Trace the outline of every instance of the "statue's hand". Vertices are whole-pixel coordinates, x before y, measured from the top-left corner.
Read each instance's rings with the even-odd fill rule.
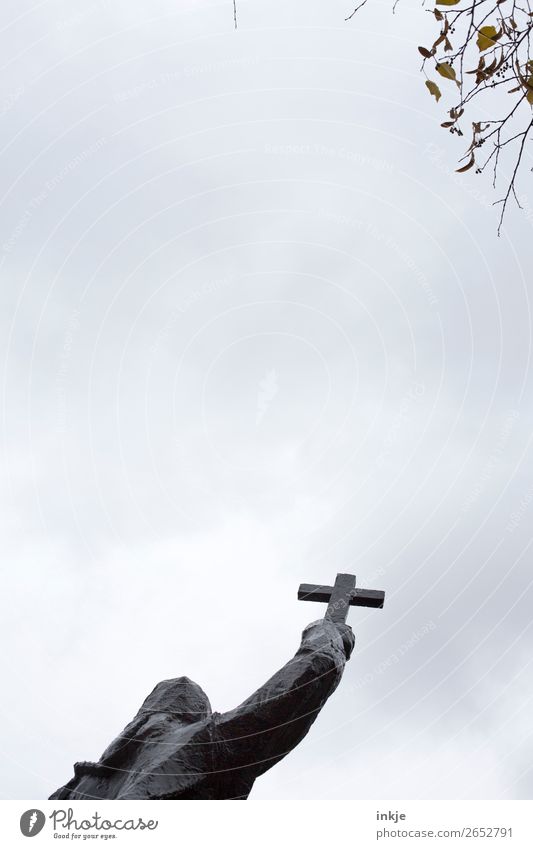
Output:
[[[355,638],[351,627],[344,623],[335,622],[327,618],[323,618],[308,625],[305,629],[302,635],[303,644],[314,650],[318,650],[324,641],[336,644],[340,651],[339,638],[340,638],[346,659],[350,658],[355,642]]]
[[[346,660],[349,660],[355,644],[355,637],[352,628],[348,625],[344,623],[335,623],[341,637],[346,657]]]

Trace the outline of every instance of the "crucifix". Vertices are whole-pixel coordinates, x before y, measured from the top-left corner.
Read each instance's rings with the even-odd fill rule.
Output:
[[[356,588],[356,576],[339,572],[336,577],[334,586],[307,584],[301,584],[298,591],[298,599],[303,600],[320,602],[329,604],[324,618],[329,619],[337,623],[345,623],[350,605],[377,608],[383,608],[385,596],[383,591]]]

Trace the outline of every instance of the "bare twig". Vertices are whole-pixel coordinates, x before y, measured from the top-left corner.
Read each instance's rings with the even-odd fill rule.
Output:
[[[502,204],[502,208],[498,228],[498,235],[500,235],[507,205],[511,195],[513,196],[519,208],[522,208],[516,193],[515,185],[517,175],[522,159],[526,140],[533,125],[533,121],[532,119],[526,129],[520,134],[522,137],[517,157],[512,175],[505,196],[501,200],[494,202],[497,204]],[[511,141],[515,139],[510,139],[507,141]]]
[[[354,16],[362,7],[366,5],[367,0],[362,0],[362,1],[359,5],[355,7],[351,14],[346,17],[344,21],[348,21],[351,20]]]

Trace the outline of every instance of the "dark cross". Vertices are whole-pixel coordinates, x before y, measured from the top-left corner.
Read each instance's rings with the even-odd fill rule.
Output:
[[[377,608],[383,608],[385,596],[384,591],[370,590],[355,587],[356,579],[355,575],[338,573],[333,587],[329,586],[309,584],[301,584],[298,591],[298,599],[303,600],[327,603],[328,607],[324,618],[330,619],[336,622],[345,622],[347,617],[350,605]]]

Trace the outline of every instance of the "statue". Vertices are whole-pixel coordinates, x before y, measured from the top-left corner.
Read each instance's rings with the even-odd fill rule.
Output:
[[[49,799],[246,799],[256,779],[280,760],[303,739],[327,700],[337,687],[354,645],[353,631],[345,622],[350,605],[383,607],[384,592],[355,589],[355,576],[338,574],[334,587],[302,584],[297,597],[304,600],[329,602],[325,618],[309,625],[303,632],[301,644],[295,656],[262,687],[238,707],[225,713],[213,713],[207,696],[199,686],[185,677],[160,682],[146,699],[135,717],[105,751],[99,761],[75,763],[73,778],[53,794]]]

